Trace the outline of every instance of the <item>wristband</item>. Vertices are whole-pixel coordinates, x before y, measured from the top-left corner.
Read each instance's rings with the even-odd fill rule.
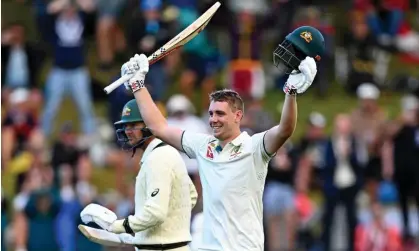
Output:
[[[286,83],[284,86],[283,90],[286,94],[294,96],[298,95],[297,94],[297,89],[294,88]]]
[[[131,82],[130,81],[129,85],[131,89],[132,92],[134,93],[139,90],[143,88],[145,88],[144,80],[135,80]]]
[[[134,236],[135,234],[131,227],[129,225],[129,221],[127,216],[124,220],[123,225],[124,228],[126,233],[130,234]]]

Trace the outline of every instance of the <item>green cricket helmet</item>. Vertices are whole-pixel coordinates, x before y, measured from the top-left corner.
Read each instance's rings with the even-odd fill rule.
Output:
[[[144,122],[135,99],[133,99],[126,103],[123,108],[121,116],[121,120],[114,123],[114,125],[120,125],[123,127],[116,130],[117,139],[120,144],[124,150],[132,150],[141,147],[147,139],[153,136],[151,132],[147,127],[139,128],[133,128],[129,130],[141,130],[143,137],[132,143],[129,142],[134,140],[129,138],[126,132],[126,125],[132,123]]]
[[[274,65],[277,67],[281,65],[286,67],[286,73],[289,74],[294,70],[299,71],[298,68],[302,60],[304,60],[307,56],[312,57],[316,62],[320,61],[323,54],[325,50],[325,43],[324,38],[320,31],[314,27],[308,26],[302,26],[287,35],[285,39],[282,43],[278,45],[273,54]]]

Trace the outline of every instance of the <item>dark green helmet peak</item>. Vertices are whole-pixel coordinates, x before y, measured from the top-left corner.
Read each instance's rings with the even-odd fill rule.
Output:
[[[132,100],[131,100],[124,105],[121,115],[121,120],[118,121],[113,124],[118,125],[129,123],[136,122],[144,122],[141,115],[137,104],[135,99],[134,99]]]
[[[324,38],[320,31],[314,27],[308,26],[302,26],[287,35],[285,39],[275,50],[273,54],[275,66],[284,65],[287,69],[286,68],[287,73],[291,73],[294,69],[298,71],[298,67],[301,61],[305,59],[307,56],[311,57],[317,61],[320,61],[323,54],[325,50],[325,43]]]

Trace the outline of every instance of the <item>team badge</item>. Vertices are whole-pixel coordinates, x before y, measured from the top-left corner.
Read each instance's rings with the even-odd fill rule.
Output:
[[[300,36],[302,38],[308,43],[309,43],[313,40],[312,35],[310,32],[305,31],[301,33]]]
[[[211,150],[211,146],[208,146],[207,149],[206,157],[210,159],[213,159],[214,158],[212,148]]]
[[[129,116],[131,111],[132,110],[128,107],[125,107],[122,112],[122,116]]]
[[[243,145],[239,144],[241,145],[236,146],[231,150],[230,159],[232,159],[238,157],[241,153],[241,146]]]

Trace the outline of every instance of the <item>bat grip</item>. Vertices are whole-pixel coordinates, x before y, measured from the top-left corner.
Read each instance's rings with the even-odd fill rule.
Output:
[[[108,94],[109,94],[121,85],[130,79],[135,74],[126,74],[128,75],[124,75],[120,78],[111,84],[104,88],[105,93]]]

